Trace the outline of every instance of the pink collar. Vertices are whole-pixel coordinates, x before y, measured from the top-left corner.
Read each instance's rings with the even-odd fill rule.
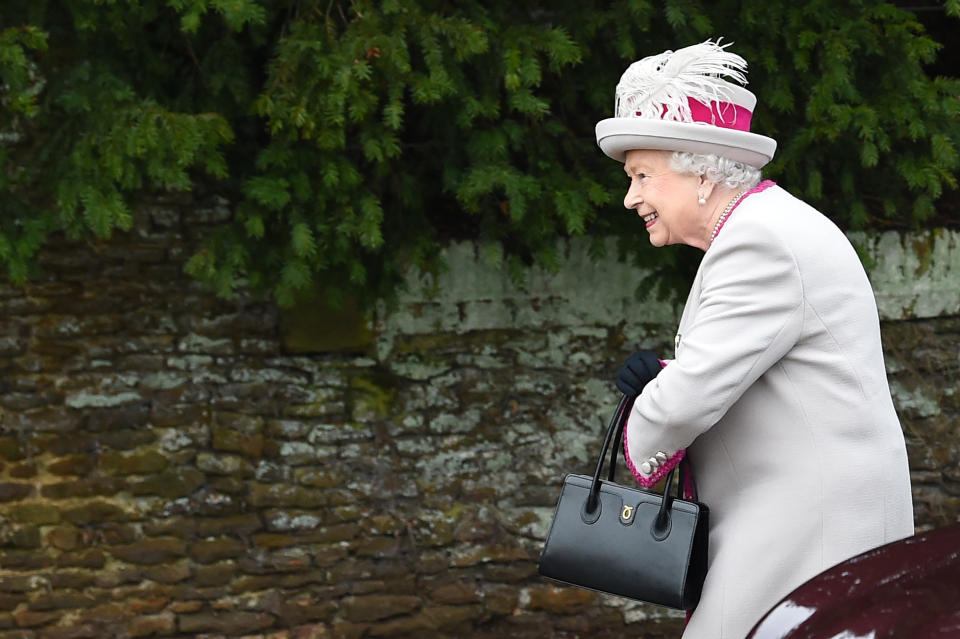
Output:
[[[777,184],[771,180],[765,180],[744,194],[735,204],[728,213],[727,218],[723,220],[714,237],[718,236],[720,231],[729,219],[730,216],[743,201],[748,197],[753,194],[761,192]]]

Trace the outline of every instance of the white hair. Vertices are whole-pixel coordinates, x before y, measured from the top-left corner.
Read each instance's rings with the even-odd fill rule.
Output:
[[[740,162],[735,161],[713,154],[699,154],[676,151],[670,157],[670,165],[673,170],[681,173],[699,176],[704,176],[710,181],[734,189],[750,189],[758,185],[762,178],[760,169]]]

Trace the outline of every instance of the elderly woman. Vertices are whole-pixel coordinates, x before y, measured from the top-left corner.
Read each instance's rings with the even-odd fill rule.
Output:
[[[745,84],[746,62],[717,43],[708,42],[644,59],[629,67],[617,88],[615,117],[597,123],[597,140],[604,153],[623,164],[630,184],[623,204],[641,219],[654,246],[684,243],[705,251],[680,320],[673,361],[662,362],[646,350],[632,355],[618,374],[617,387],[636,398],[625,431],[626,462],[642,485],[653,485],[686,455],[695,474],[700,500],[710,507],[709,566],[701,598],[686,627],[683,638],[742,639],[766,611],[798,585],[832,565],[861,552],[913,534],[911,489],[904,440],[886,382],[877,309],[868,277],[844,234],[825,216],[759,174],[776,149],[775,140],[749,132],[756,96],[725,78]]]

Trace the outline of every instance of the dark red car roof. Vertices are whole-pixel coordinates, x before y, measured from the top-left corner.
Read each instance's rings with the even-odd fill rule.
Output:
[[[951,638],[960,637],[960,523],[909,537],[866,552],[829,569],[799,587],[777,604],[755,627],[747,639],[812,639]]]

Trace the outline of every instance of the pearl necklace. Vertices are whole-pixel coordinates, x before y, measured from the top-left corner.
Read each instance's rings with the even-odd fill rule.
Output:
[[[713,242],[721,227],[733,208],[742,198],[746,192],[745,190],[739,193],[730,201],[721,214],[710,236],[710,245]]]

